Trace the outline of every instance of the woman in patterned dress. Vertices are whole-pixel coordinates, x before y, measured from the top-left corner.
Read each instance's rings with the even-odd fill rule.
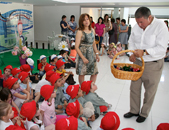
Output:
[[[81,84],[84,80],[85,75],[91,75],[90,80],[94,81],[95,82],[97,77],[98,71],[98,70],[97,66],[96,61],[99,62],[98,50],[97,50],[95,42],[95,34],[94,29],[91,28],[91,24],[89,18],[90,18],[88,14],[82,14],[79,19],[79,28],[77,32],[76,37],[75,48],[77,52],[77,55],[76,60],[77,58],[76,67],[76,74],[79,75],[79,84]]]

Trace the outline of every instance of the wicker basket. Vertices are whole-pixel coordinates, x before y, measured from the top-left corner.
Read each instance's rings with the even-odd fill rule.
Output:
[[[97,39],[99,40],[95,39],[95,43],[98,44],[99,44],[100,41],[100,36],[97,35],[97,36],[99,39]]]
[[[136,65],[137,64],[122,63],[114,63],[114,61],[118,55],[119,55],[126,52],[135,52],[131,50],[125,50],[123,51],[122,51],[116,54],[113,59],[111,63],[111,71],[115,78],[127,80],[133,80],[133,81],[137,80],[142,76],[144,69],[144,61],[142,57],[141,58],[142,62],[142,66]],[[118,67],[122,67],[126,65],[126,66],[130,66],[134,68],[139,68],[140,70],[140,72],[130,72],[116,69],[115,67],[114,69],[114,65],[116,65]]]

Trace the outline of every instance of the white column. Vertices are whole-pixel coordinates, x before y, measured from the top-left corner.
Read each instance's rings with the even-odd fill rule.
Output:
[[[118,17],[120,17],[119,12],[119,8],[114,8],[113,18],[116,19]]]
[[[128,18],[129,12],[129,8],[121,8],[120,13],[120,19],[125,19],[126,20],[126,24],[128,24]]]

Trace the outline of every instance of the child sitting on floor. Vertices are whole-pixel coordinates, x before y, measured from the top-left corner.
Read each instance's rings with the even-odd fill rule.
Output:
[[[39,119],[35,118],[40,116],[39,105],[34,101],[29,102],[24,104],[23,105],[21,108],[21,112],[20,112],[22,116],[24,116],[26,119],[26,124],[25,122],[27,130],[55,130],[55,126],[56,125],[52,124],[44,128],[44,125],[41,120],[37,120]]]
[[[46,74],[48,71],[56,71],[56,67],[52,65],[48,64],[47,64],[44,69],[46,73],[44,74],[42,78],[43,79],[47,78],[46,77]]]
[[[11,74],[12,74],[14,78],[18,78],[18,76],[21,71],[21,70],[17,68],[13,68],[11,72]]]
[[[23,103],[28,101],[30,98],[30,93],[26,90],[21,87],[20,86],[18,82],[18,79],[16,78],[11,77],[7,79],[4,83],[4,87],[8,87],[6,88],[10,89],[11,92],[13,97],[13,100],[18,107],[19,109]],[[22,93],[23,91],[24,95],[20,94],[21,91]]]
[[[55,110],[55,102],[54,98],[56,97],[56,92],[54,90],[54,86],[49,85],[45,85],[41,87],[40,93],[45,100],[44,100],[40,106],[40,112],[42,116],[42,120],[43,122],[45,127],[51,125],[51,124],[55,124],[57,121],[58,120],[62,118],[66,118],[68,116],[60,115],[56,115]]]
[[[11,122],[12,121],[14,125],[19,126],[24,129],[26,130],[23,123],[20,118],[19,115],[20,115],[20,111],[16,104],[14,103],[13,98],[11,91],[7,88],[3,88],[0,92],[0,101],[2,101],[8,103],[12,106],[12,110],[14,111],[14,116],[15,117],[11,118]]]
[[[82,123],[87,125],[83,125],[87,128],[85,129],[88,129],[88,125],[86,119],[84,117],[80,117],[83,113],[83,108],[81,104],[80,104],[78,100],[74,101],[76,102],[69,103],[67,107],[66,108],[66,114],[69,116],[73,116],[79,120],[83,121],[85,123]]]
[[[9,65],[4,68],[3,81],[5,81],[10,77],[12,76],[10,75],[13,68],[11,65]]]
[[[20,66],[20,70],[28,73],[31,81],[34,83],[37,83],[39,81],[38,74],[34,75],[32,75],[32,74],[31,70],[32,72],[30,65],[26,64]]]
[[[67,93],[71,98],[69,101],[70,102],[68,103],[75,102],[77,99],[79,102],[83,107],[84,108],[88,108],[83,110],[83,115],[87,120],[88,121],[93,121],[95,120],[94,109],[94,108],[91,102],[87,102],[82,96],[82,91],[79,87],[79,85],[69,85],[66,91]],[[85,110],[87,111],[84,111]]]
[[[108,53],[107,51],[109,58],[113,59],[113,58],[116,54],[117,53],[115,44],[113,43],[112,42],[109,46]]]
[[[55,66],[56,68],[56,63],[58,59],[56,55],[54,54],[52,55],[51,55],[50,59],[51,57],[50,61],[50,65]]]
[[[46,56],[45,55],[41,55],[40,57],[40,61],[41,61],[38,65],[39,74],[40,76],[41,77],[45,74],[45,70],[44,69],[46,65],[47,63],[48,65],[46,58]],[[40,79],[41,79],[41,78],[40,78]]]
[[[75,43],[74,41],[71,45],[71,50],[69,56],[72,60],[76,63],[75,61],[77,53],[75,49]]]
[[[51,76],[51,74],[52,76],[55,72],[51,70],[46,73],[46,78],[40,80],[37,84],[35,88],[35,93],[40,92],[41,87],[44,85],[51,85],[51,82],[50,84],[49,79]]]
[[[33,70],[35,66],[34,65],[34,60],[30,58],[29,57],[26,61],[26,62],[30,67],[31,69],[29,73],[30,73],[29,77],[30,75],[30,80],[34,83],[38,83],[39,79],[38,76],[40,75],[38,73],[34,73],[33,75]]]
[[[29,74],[26,72],[21,72],[18,77],[19,77],[20,81],[21,79],[20,87],[22,87],[22,89],[27,90],[30,94],[30,99],[34,99],[34,95],[35,97],[35,102],[39,102],[38,101],[40,97],[40,93],[38,92],[34,94],[33,93],[32,85],[30,79],[29,78]],[[21,91],[20,94],[24,95],[23,91],[22,93]]]
[[[70,67],[75,67],[76,63],[75,61],[74,61],[70,58],[68,52],[69,54],[69,49],[68,48],[64,48],[64,51],[66,51],[66,54],[64,58],[66,59],[64,60],[70,63]]]
[[[86,126],[86,125],[83,121],[79,120],[73,116],[71,116],[71,117],[59,120],[56,124],[55,129],[58,130],[90,130],[92,129]]]
[[[104,113],[104,115],[107,111],[112,105],[107,103],[106,101],[105,103],[105,100],[97,95],[95,92],[97,89],[97,87],[94,82],[90,81],[84,81],[83,83],[82,81],[81,87],[82,91],[86,94],[84,94],[84,99],[87,101],[93,102],[92,103],[95,109],[95,113],[98,113],[99,115]]]
[[[114,112],[108,112],[102,119],[100,125],[100,127],[96,130],[117,130],[119,128],[120,124],[120,119],[118,115]]]
[[[116,48],[117,52],[118,52],[122,51],[122,47],[120,42],[117,42],[116,47],[117,45],[117,50]],[[122,56],[126,54],[124,53],[123,53],[118,56]]]
[[[104,56],[102,55],[105,54],[106,46],[106,45],[107,44],[103,43],[102,42],[100,52],[100,56]]]
[[[10,119],[14,117],[14,113],[12,109],[12,106],[8,103],[4,102],[0,102],[0,128],[1,130],[5,130],[8,126],[13,125],[13,123]]]
[[[62,88],[62,81],[63,83],[62,78],[60,75],[61,74],[56,73],[52,75],[49,80],[52,86],[54,86],[54,91],[56,91],[55,103],[55,107],[57,114],[60,114],[64,112],[63,110],[66,108],[67,104],[67,100],[63,93],[61,86]]]
[[[64,77],[65,75],[65,81],[70,85],[74,85],[76,83],[73,78],[73,73],[70,71],[68,72],[64,69],[65,65],[64,67],[65,64],[66,63],[61,60],[58,60],[56,64],[57,69],[56,72],[57,73],[63,74]],[[67,73],[66,77],[65,74],[65,73]]]

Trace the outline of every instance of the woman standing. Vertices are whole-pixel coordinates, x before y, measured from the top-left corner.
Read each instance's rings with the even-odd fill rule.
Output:
[[[93,29],[91,28],[91,24],[89,18],[90,18],[88,14],[82,14],[79,19],[79,29],[77,32],[76,37],[75,48],[77,52],[78,56],[77,54],[76,74],[79,75],[79,84],[81,84],[84,80],[84,76],[87,75],[91,75],[90,80],[94,81],[95,83],[98,72],[96,61],[100,62],[98,61],[100,60],[98,54],[99,54],[97,48],[96,49],[95,38],[95,33]]]
[[[128,37],[128,26],[126,24],[126,20],[124,19],[121,20],[121,25],[119,27],[119,34],[120,32],[119,37],[119,41],[122,45],[122,48],[125,49],[125,45],[129,44],[128,43],[127,39]]]
[[[100,52],[101,45],[103,38],[103,37],[105,33],[105,26],[103,22],[103,18],[101,17],[98,18],[98,23],[95,24],[95,29],[94,27],[95,31],[97,37],[97,34],[100,38],[99,46],[99,50]],[[97,47],[98,49],[98,45],[97,43]]]
[[[69,26],[67,22],[66,21],[66,16],[64,14],[62,17],[62,21],[60,23],[61,30],[61,34],[66,35],[67,35],[68,28]]]
[[[75,32],[77,28],[77,23],[75,21],[75,16],[73,15],[71,15],[70,20],[68,23],[69,27],[68,34],[68,36],[72,38],[72,37],[75,38]]]
[[[115,20],[113,17],[111,20],[111,24],[112,24],[110,29],[112,29],[108,32],[109,34],[109,44],[113,42],[113,43],[117,44],[117,25],[115,24]]]
[[[104,18],[105,30],[104,39],[103,37],[104,42],[104,44],[105,42],[107,47],[109,45],[108,40],[109,42],[109,34],[108,33],[111,29],[111,24],[109,20],[107,19],[109,18],[108,14],[105,14]]]

